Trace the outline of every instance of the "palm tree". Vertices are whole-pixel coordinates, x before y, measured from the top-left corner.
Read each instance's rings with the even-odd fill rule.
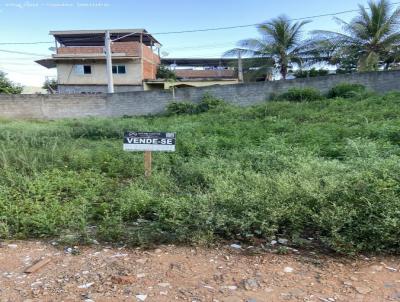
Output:
[[[261,35],[261,39],[248,39],[237,42],[239,47],[231,50],[225,53],[225,56],[237,55],[240,51],[244,56],[249,56],[256,59],[262,58],[266,59],[257,68],[271,68],[271,60],[273,63],[274,67],[278,69],[283,79],[285,80],[289,69],[294,64],[301,66],[303,61],[302,54],[303,45],[302,34],[302,27],[311,21],[291,22],[287,16],[280,16],[257,26],[258,31]]]
[[[314,54],[316,60],[325,61],[330,63],[340,65],[341,61],[351,59],[355,60],[358,70],[363,71],[376,70],[383,66],[386,70],[399,59],[400,35],[400,8],[395,9],[392,13],[391,5],[388,0],[380,0],[377,2],[370,1],[367,8],[359,6],[358,16],[348,22],[338,19],[337,20],[342,26],[342,32],[323,31],[321,30],[313,32],[314,37],[309,45],[311,50]],[[327,52],[331,55],[326,56]]]

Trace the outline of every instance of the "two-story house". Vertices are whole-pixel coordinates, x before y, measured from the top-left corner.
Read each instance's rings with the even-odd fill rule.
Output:
[[[104,47],[105,43],[105,30],[69,30],[67,31],[53,31],[49,33],[55,37],[55,53],[51,58],[35,61],[41,65],[48,68],[57,68],[58,93],[103,93],[107,92],[107,83],[106,60]],[[156,80],[157,67],[160,63],[160,58],[156,51],[160,47],[160,43],[150,34],[145,29],[124,29],[122,30],[110,30],[110,36],[113,41],[111,46],[112,58],[112,70],[114,81],[115,92],[121,92],[143,90],[143,83],[147,80]]]

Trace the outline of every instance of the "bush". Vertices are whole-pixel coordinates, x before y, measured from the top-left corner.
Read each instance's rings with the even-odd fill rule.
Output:
[[[197,106],[197,112],[207,112],[207,111],[215,109],[225,104],[225,102],[221,99],[216,98],[209,94],[205,94],[202,99],[200,103]]]
[[[297,78],[305,78],[312,77],[325,76],[329,74],[329,71],[325,69],[317,69],[313,68],[309,70],[304,70],[300,69],[294,72],[294,76]]]
[[[225,104],[223,100],[214,97],[206,93],[202,98],[201,102],[197,104],[190,102],[173,102],[168,105],[166,110],[168,115],[192,114],[196,114],[206,112],[220,107]]]
[[[344,98],[352,98],[361,96],[366,93],[366,87],[360,84],[341,83],[337,85],[330,90],[327,95],[328,98],[335,98],[339,97]]]
[[[277,100],[289,101],[292,102],[306,102],[319,100],[323,98],[320,92],[317,90],[313,88],[292,88],[287,91],[287,92],[282,94],[277,97]]]
[[[197,105],[193,103],[189,102],[172,102],[167,105],[166,111],[168,115],[175,115],[188,114],[192,114],[197,112]]]

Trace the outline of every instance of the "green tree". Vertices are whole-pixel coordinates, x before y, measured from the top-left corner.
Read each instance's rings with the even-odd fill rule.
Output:
[[[314,31],[312,41],[309,45],[310,49],[314,56],[315,60],[324,61],[334,64],[343,70],[342,65],[351,70],[355,66],[360,71],[368,71],[377,70],[382,67],[388,69],[400,59],[400,31],[399,27],[400,19],[400,8],[392,10],[390,2],[386,0],[380,0],[376,2],[370,1],[367,8],[360,5],[358,15],[349,22],[346,22],[340,19],[336,19],[342,26],[342,32],[327,31],[323,30]]]
[[[225,53],[225,56],[236,55],[241,51],[243,55],[255,58],[265,58],[264,65],[255,66],[255,67],[268,69],[271,68],[271,59],[274,67],[279,71],[283,79],[286,79],[289,68],[293,68],[293,65],[301,66],[304,61],[304,54],[303,52],[304,44],[302,28],[311,21],[291,22],[287,16],[280,16],[257,26],[257,28],[261,36],[260,38],[243,40],[238,43],[239,47],[231,50]]]
[[[160,65],[157,70],[156,78],[159,79],[173,80],[174,81],[176,80],[176,76],[175,72],[171,70],[167,67],[163,65]]]
[[[23,87],[19,85],[14,83],[7,78],[5,73],[0,71],[0,93],[7,94],[21,94],[23,90]]]
[[[58,83],[56,79],[46,79],[46,80],[43,85],[42,88],[46,90],[49,94],[53,94],[57,92],[58,87]]]

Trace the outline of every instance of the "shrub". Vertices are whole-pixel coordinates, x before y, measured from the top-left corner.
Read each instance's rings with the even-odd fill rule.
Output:
[[[169,104],[168,103],[166,110],[168,115],[175,115],[188,114],[192,114],[196,112],[197,106],[196,104],[189,102],[173,102]]]
[[[205,94],[202,98],[201,102],[197,104],[189,102],[173,102],[167,105],[167,115],[193,114],[201,113],[218,108],[226,103],[221,99],[216,98],[209,94]]]
[[[346,98],[351,98],[360,96],[365,93],[366,93],[366,87],[360,84],[341,83],[337,85],[331,89],[330,90],[327,95],[328,98],[335,98],[339,97]]]
[[[209,94],[205,94],[202,99],[200,103],[197,106],[197,112],[205,112],[210,110],[215,109],[225,104],[225,103],[222,99],[216,98]]]
[[[294,76],[297,78],[305,78],[312,77],[325,76],[329,74],[329,71],[325,69],[317,69],[313,68],[309,70],[304,70],[300,69],[294,72]]]
[[[282,94],[277,97],[277,100],[281,100],[295,102],[306,102],[319,100],[323,98],[320,92],[317,90],[313,88],[292,88],[287,91],[287,92]]]

